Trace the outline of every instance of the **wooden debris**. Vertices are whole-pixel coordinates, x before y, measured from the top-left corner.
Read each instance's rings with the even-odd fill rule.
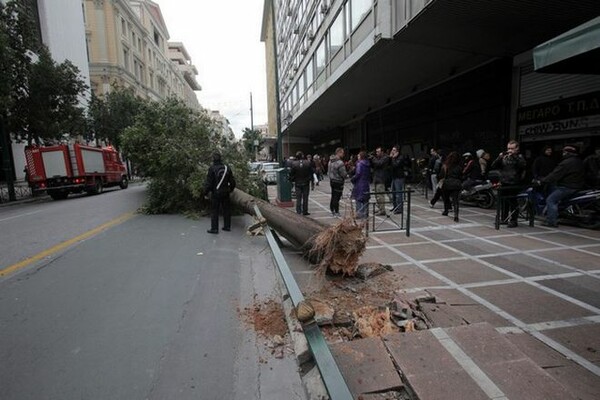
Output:
[[[396,331],[394,328],[390,318],[390,311],[387,307],[383,310],[379,310],[378,308],[366,306],[358,309],[353,313],[353,315],[355,322],[355,327],[362,338],[373,337],[381,337]]]
[[[344,218],[339,222],[325,229],[316,235],[310,254],[315,255],[317,259],[321,260],[318,267],[319,271],[324,273],[328,270],[335,274],[341,273],[348,276],[354,276],[357,270],[358,262],[366,247],[366,243],[367,239],[363,232],[362,228],[352,218]]]

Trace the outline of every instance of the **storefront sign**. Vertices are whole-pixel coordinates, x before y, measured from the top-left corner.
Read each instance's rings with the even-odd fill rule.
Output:
[[[517,109],[517,122],[519,135],[528,137],[561,132],[577,131],[583,129],[600,127],[600,92],[595,92],[584,95],[560,100],[555,102],[545,103],[529,107],[525,107]]]
[[[544,122],[536,124],[524,125],[518,127],[518,133],[522,136],[535,136],[553,133],[572,131],[588,128],[600,128],[600,115],[594,115],[594,116],[565,119],[554,121]]]

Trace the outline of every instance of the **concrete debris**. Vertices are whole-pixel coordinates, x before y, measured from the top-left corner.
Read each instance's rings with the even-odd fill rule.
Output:
[[[333,324],[335,311],[334,308],[323,302],[315,299],[310,301],[310,302],[314,310],[314,318],[317,324],[320,326]]]
[[[371,262],[369,263],[365,263],[358,265],[356,273],[357,277],[363,280],[367,280],[368,279],[389,271],[393,271],[392,267],[388,265],[383,265],[379,263]]]

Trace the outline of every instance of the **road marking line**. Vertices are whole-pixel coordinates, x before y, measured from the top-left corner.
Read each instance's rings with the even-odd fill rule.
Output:
[[[38,210],[32,212],[21,214],[16,215],[2,219],[0,219],[0,222],[2,222],[17,218],[31,215],[44,211],[45,210]]]
[[[463,369],[484,392],[491,399],[502,399],[506,400],[508,399],[502,391],[485,373],[475,362],[472,358],[467,355],[460,347],[447,333],[443,328],[433,328],[429,330],[433,335]]]
[[[0,277],[4,277],[17,271],[29,265],[77,243],[93,236],[112,227],[122,223],[136,215],[136,212],[130,212],[120,216],[101,225],[75,237],[60,243],[35,255],[10,266],[4,269],[0,270]]]

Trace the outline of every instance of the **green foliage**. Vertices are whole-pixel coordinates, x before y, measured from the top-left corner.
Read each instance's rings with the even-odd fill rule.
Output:
[[[265,140],[259,130],[253,130],[249,128],[244,128],[242,139],[244,147],[246,153],[249,158],[254,160],[256,153],[263,149]],[[255,146],[255,141],[258,141],[258,146]]]
[[[101,98],[93,95],[89,106],[88,117],[89,130],[93,134],[95,139],[107,141],[117,148],[121,149],[121,136],[125,129],[133,125],[137,116],[148,103],[134,95],[133,89],[127,88],[114,87],[112,91]]]
[[[84,111],[79,105],[79,98],[87,88],[79,74],[78,69],[69,61],[58,64],[52,59],[47,48],[41,44],[36,34],[37,30],[25,7],[21,2],[10,1],[4,6],[0,5],[0,42],[3,46],[0,62],[3,68],[2,81],[0,85],[0,113],[7,117],[8,126],[10,131],[26,137],[30,144],[34,138],[48,139],[59,138],[68,133],[81,133],[85,126]]]
[[[224,162],[231,167],[240,189],[244,190],[253,189],[248,173],[248,161],[242,149],[228,137],[223,136],[213,120],[205,113],[198,113],[188,108],[179,100],[169,99],[143,108],[132,126],[126,129],[122,137],[122,148],[128,157],[144,177],[150,180],[148,187],[148,200],[144,210],[148,213],[175,213],[180,212],[191,213],[198,212],[207,207],[208,203],[204,198],[203,187],[209,167],[212,161],[212,153],[218,151],[222,154]]]

